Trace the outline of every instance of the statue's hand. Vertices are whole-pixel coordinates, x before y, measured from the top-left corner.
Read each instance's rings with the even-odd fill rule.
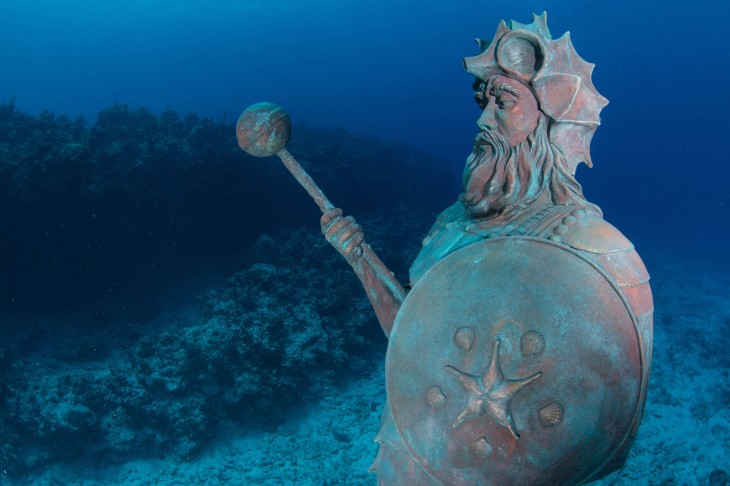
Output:
[[[363,251],[361,246],[364,240],[364,235],[361,227],[352,216],[342,217],[342,209],[336,208],[325,212],[321,218],[321,229],[327,241],[352,265],[362,256]]]

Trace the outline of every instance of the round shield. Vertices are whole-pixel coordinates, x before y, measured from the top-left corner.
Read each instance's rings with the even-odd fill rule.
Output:
[[[414,286],[400,310],[391,335],[386,360],[386,382],[389,405],[399,434],[412,457],[436,481],[447,485],[574,484],[590,478],[625,445],[639,408],[642,377],[640,342],[628,306],[615,285],[599,268],[570,248],[545,240],[512,237],[487,240],[454,252],[429,270]]]

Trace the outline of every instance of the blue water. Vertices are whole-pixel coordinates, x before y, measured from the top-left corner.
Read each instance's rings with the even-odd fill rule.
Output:
[[[606,218],[633,241],[653,274],[666,254],[688,268],[709,268],[721,275],[730,270],[726,241],[730,238],[730,159],[726,140],[730,129],[730,45],[727,32],[730,1],[649,1],[423,0],[156,0],[37,0],[1,0],[0,5],[0,104],[13,101],[15,111],[34,117],[46,111],[74,119],[81,115],[92,128],[100,112],[117,104],[158,116],[167,109],[230,125],[249,104],[265,100],[283,105],[308,137],[299,143],[314,171],[357,171],[355,188],[336,186],[337,176],[330,174],[329,195],[366,219],[384,216],[378,201],[395,205],[399,197],[422,192],[402,189],[409,179],[436,177],[412,168],[395,167],[390,188],[387,165],[368,182],[368,168],[335,163],[352,152],[316,147],[317,129],[343,129],[349,134],[414,147],[433,159],[423,170],[439,166],[445,186],[422,204],[429,213],[398,241],[418,241],[428,227],[430,216],[458,194],[458,179],[475,134],[479,111],[472,98],[471,77],[462,68],[462,58],[478,53],[473,37],[491,38],[500,19],[530,22],[530,14],[548,11],[548,24],[554,39],[569,31],[578,54],[596,65],[592,82],[609,101],[591,147],[594,169],[579,168],[577,176],[587,198],[602,207]],[[17,178],[2,182],[8,204],[2,209],[4,265],[2,278],[15,284],[1,284],[3,316],[14,351],[0,345],[0,363],[32,359],[60,333],[71,339],[98,327],[134,350],[146,333],[145,323],[159,318],[162,306],[149,303],[219,285],[222,278],[249,268],[261,234],[279,232],[297,223],[317,230],[317,210],[295,186],[280,182],[257,183],[246,170],[221,162],[209,174],[192,164],[183,193],[164,186],[159,197],[135,206],[137,191],[155,192],[148,185],[108,193],[106,202],[80,195],[78,205],[62,191],[46,203],[34,204],[46,189],[15,199]],[[63,455],[52,451],[46,464],[42,442],[19,455],[39,454],[31,463],[38,474],[49,464],[63,463]],[[401,276],[409,264],[410,250],[389,255]],[[720,310],[712,315],[723,328],[716,334],[726,340],[730,311]],[[285,272],[286,258],[265,252],[277,270],[267,269],[265,275]],[[114,321],[119,316],[136,321],[134,331],[120,328]],[[99,209],[109,208],[107,223],[90,223]],[[367,138],[344,146],[367,154]],[[340,138],[329,131],[323,143],[334,146]],[[0,399],[12,396],[11,385],[0,387]],[[132,306],[136,311],[115,314],[114,306]],[[32,320],[34,332],[27,335],[19,329]],[[257,196],[239,196],[242,185],[253,191]],[[165,184],[162,169],[149,180]],[[682,270],[664,272],[667,276],[681,279]],[[376,332],[367,338],[384,346]],[[189,260],[195,278],[184,271]],[[89,301],[105,303],[88,310]],[[141,280],[153,287],[140,289]]]
[[[270,99],[289,109],[294,119],[413,144],[460,167],[469,148],[477,111],[470,98],[470,78],[461,68],[461,57],[475,53],[474,37],[491,38],[499,18],[528,21],[531,12],[549,11],[549,26],[555,38],[569,30],[581,56],[597,65],[593,82],[611,102],[602,114],[603,125],[592,142],[596,169],[579,175],[589,197],[608,209],[614,221],[638,238],[680,239],[691,246],[697,234],[712,233],[711,241],[722,237],[730,219],[725,185],[727,156],[719,140],[729,126],[722,107],[730,106],[726,82],[730,69],[725,28],[729,4],[720,0],[689,3],[677,1],[616,2],[474,1],[445,2],[408,0],[336,1],[158,1],[100,2],[73,0],[65,2],[5,0],[0,6],[0,100],[16,94],[18,107],[33,114],[46,110],[71,116],[81,114],[93,122],[97,112],[116,101],[158,112],[165,108],[219,119],[227,112],[229,119],[253,102]],[[618,185],[621,194],[637,195],[626,203],[614,192]]]

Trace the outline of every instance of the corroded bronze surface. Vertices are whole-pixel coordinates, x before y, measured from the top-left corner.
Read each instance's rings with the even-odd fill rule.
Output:
[[[323,213],[323,221],[327,220],[327,227],[322,229],[328,240],[340,250],[361,280],[386,335],[390,334],[395,315],[406,295],[406,290],[364,240],[360,228],[351,217],[341,218],[342,212],[333,205],[311,177],[285,147],[291,137],[291,124],[288,112],[278,105],[268,102],[260,102],[250,106],[240,115],[236,128],[236,135],[240,148],[252,156],[263,157],[277,155],[288,170],[313,199]]]
[[[274,155],[286,146],[291,136],[291,123],[288,112],[279,106],[268,102],[261,102],[250,106],[240,116],[236,126],[236,135],[240,148],[250,154],[257,157],[266,157]]]
[[[479,130],[464,170],[464,193],[437,218],[410,270],[410,293],[366,245],[361,226],[331,203],[286,150],[279,131],[285,123],[276,107],[257,108],[239,123],[238,136],[242,149],[264,155],[276,153],[320,206],[322,234],[354,269],[389,340],[386,366],[388,404],[376,439],[381,446],[372,468],[382,485],[427,485],[578,484],[597,479],[621,467],[637,433],[647,393],[653,334],[653,302],[647,271],[630,241],[604,219],[599,208],[586,200],[574,175],[579,162],[592,166],[590,143],[607,100],[597,92],[590,78],[594,66],[578,57],[568,34],[553,41],[544,14],[527,24],[501,22],[491,42],[478,41],[481,53],[464,61],[467,71],[476,76],[473,97],[483,112],[477,121]]]
[[[640,340],[628,304],[610,277],[570,247],[538,238],[504,237],[473,244],[444,258],[423,276],[409,294],[396,319],[387,354],[386,377],[389,405],[399,434],[414,460],[441,484],[488,485],[519,484],[571,484],[588,478],[625,444],[639,412],[639,395],[646,378],[641,367]]]

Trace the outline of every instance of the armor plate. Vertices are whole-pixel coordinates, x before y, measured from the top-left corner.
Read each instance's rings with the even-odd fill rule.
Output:
[[[485,240],[454,252],[427,271],[410,292],[395,321],[386,358],[386,382],[389,406],[399,435],[414,460],[437,482],[450,485],[576,484],[595,476],[630,440],[629,433],[640,412],[643,381],[641,343],[634,318],[616,283],[600,267],[565,245],[535,238],[511,237]]]

